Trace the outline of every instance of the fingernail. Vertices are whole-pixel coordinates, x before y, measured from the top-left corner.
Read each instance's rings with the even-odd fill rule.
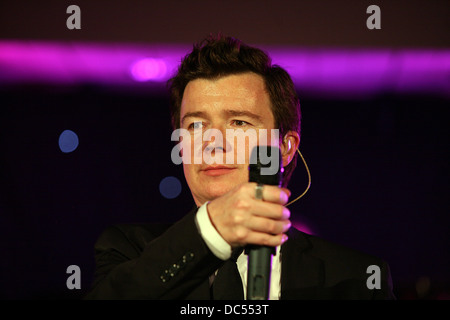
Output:
[[[288,239],[288,237],[285,233],[284,235],[283,233],[282,238],[281,240],[282,244],[286,242]]]
[[[288,208],[284,207],[283,210],[283,216],[287,219],[291,218],[290,217],[290,210]]]
[[[285,188],[283,188],[283,190],[287,195],[289,198],[291,194],[291,191],[289,189]]]

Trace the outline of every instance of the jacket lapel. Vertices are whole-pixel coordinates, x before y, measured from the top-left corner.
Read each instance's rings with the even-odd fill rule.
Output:
[[[319,259],[309,254],[312,245],[307,235],[293,228],[288,231],[289,239],[281,246],[281,257],[282,261],[281,268],[281,295],[280,299],[316,299],[320,298],[321,292],[320,292],[324,282],[324,269],[323,262]]]

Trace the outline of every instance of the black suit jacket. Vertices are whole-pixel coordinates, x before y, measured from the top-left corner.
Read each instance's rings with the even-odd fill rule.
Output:
[[[195,221],[195,209],[173,225],[153,224],[127,224],[110,227],[102,233],[95,245],[96,270],[92,290],[86,295],[85,299],[210,299],[209,276],[224,263],[210,251],[199,233]],[[376,257],[347,248],[301,232],[293,228],[288,231],[289,239],[281,247],[282,268],[281,273],[281,299],[394,299],[389,268],[387,263]],[[369,276],[366,269],[371,265],[379,266],[381,273],[381,289],[369,289],[366,283]]]

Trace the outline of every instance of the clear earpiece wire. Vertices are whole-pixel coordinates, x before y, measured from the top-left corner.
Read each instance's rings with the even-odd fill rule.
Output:
[[[303,193],[295,199],[285,205],[288,206],[295,202],[305,195],[309,189],[311,185],[311,175],[309,169],[305,160],[303,156],[299,150],[298,148],[297,151],[301,158],[303,162],[307,172],[308,176],[308,183],[307,187]]]

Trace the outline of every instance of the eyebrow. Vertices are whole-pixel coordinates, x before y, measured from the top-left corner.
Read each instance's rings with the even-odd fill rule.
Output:
[[[229,115],[232,116],[244,116],[255,119],[256,120],[261,122],[262,120],[261,116],[251,112],[243,110],[233,110],[229,109],[231,110],[225,110],[224,112]]]
[[[208,118],[206,113],[202,111],[197,111],[195,112],[188,112],[182,117],[181,122],[181,126],[184,123],[185,119],[191,117]]]
[[[256,120],[261,122],[262,120],[261,116],[258,115],[249,111],[242,110],[238,110],[228,109],[222,112],[228,116],[244,116],[255,119]],[[202,111],[198,111],[194,112],[188,112],[182,117],[181,121],[181,125],[183,124],[186,119],[186,118],[193,117],[203,118],[208,119],[209,117],[207,113]]]

